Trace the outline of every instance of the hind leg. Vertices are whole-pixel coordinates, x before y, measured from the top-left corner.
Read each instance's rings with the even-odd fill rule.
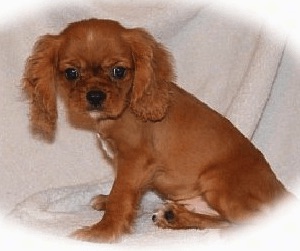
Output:
[[[176,229],[219,229],[224,228],[229,226],[229,222],[225,220],[225,219],[218,215],[212,215],[200,214],[192,212],[187,209],[183,205],[175,203],[166,203],[157,213],[153,215],[152,219],[155,224],[159,227],[163,228]]]

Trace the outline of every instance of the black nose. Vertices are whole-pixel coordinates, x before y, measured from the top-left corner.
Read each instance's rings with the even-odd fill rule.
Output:
[[[106,98],[106,94],[104,92],[96,90],[91,90],[93,91],[89,91],[86,95],[86,98],[89,103],[94,107],[97,107],[101,106],[103,102],[104,102]]]

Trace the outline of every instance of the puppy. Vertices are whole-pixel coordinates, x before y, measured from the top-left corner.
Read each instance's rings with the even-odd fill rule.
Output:
[[[45,35],[38,40],[26,64],[23,82],[30,101],[31,124],[33,131],[50,141],[54,141],[57,115],[56,101],[58,92],[67,106],[71,123],[93,130],[98,134],[103,146],[107,149],[116,174],[113,186],[109,195],[100,195],[94,198],[92,204],[96,210],[106,210],[101,221],[92,226],[77,231],[71,235],[80,240],[98,242],[112,242],[131,230],[141,198],[147,190],[152,190],[168,201],[164,206],[152,219],[161,228],[182,229],[191,229],[222,228],[231,224],[243,224],[265,209],[271,207],[279,200],[290,195],[274,174],[261,152],[225,118],[174,83],[175,79],[171,57],[165,48],[143,29],[126,29],[116,21],[91,19],[72,23],[58,35]],[[195,208],[204,205],[213,212],[203,213]]]

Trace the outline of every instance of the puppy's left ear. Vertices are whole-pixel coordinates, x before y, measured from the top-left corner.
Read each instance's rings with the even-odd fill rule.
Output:
[[[144,120],[159,121],[165,116],[169,102],[169,91],[170,83],[175,80],[171,57],[165,48],[159,43],[148,33],[142,29],[129,29],[123,34],[123,38],[130,44],[135,65],[135,72],[130,104],[131,109],[136,115]]]

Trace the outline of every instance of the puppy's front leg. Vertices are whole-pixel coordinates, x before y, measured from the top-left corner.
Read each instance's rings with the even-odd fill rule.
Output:
[[[93,209],[99,211],[104,211],[106,210],[106,206],[108,199],[108,195],[106,195],[100,194],[92,198],[91,202],[90,203]]]
[[[115,242],[122,234],[130,232],[132,223],[134,219],[145,185],[150,177],[150,171],[145,171],[144,165],[141,165],[141,161],[137,161],[134,165],[131,160],[130,163],[121,161],[117,171],[117,176],[109,196],[107,197],[106,206],[106,210],[102,219],[100,222],[92,226],[77,230],[71,237],[84,241],[99,242]]]

